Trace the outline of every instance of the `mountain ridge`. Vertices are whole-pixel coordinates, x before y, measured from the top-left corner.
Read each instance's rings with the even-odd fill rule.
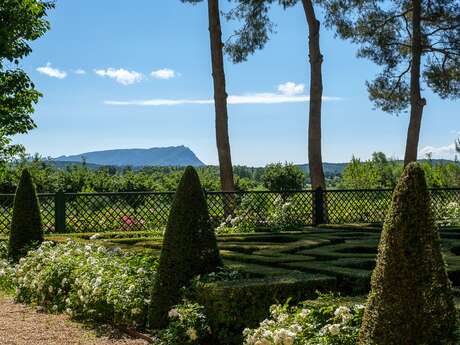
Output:
[[[195,154],[191,149],[183,145],[180,146],[158,147],[145,149],[141,148],[125,149],[115,149],[87,152],[75,155],[66,155],[53,158],[52,161],[60,163],[80,163],[84,162],[91,165],[108,166],[130,166],[134,167],[155,166],[186,166],[190,165],[195,167],[206,166]]]

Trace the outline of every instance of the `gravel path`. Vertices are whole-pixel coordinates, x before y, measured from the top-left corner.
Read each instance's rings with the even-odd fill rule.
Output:
[[[0,294],[0,344],[3,345],[107,345],[144,345],[148,343],[142,340],[128,338],[113,334],[108,335],[108,331],[103,335],[96,334],[94,330],[84,329],[80,324],[73,322],[65,315],[52,315],[38,312],[34,309],[21,304],[14,303],[11,299]]]

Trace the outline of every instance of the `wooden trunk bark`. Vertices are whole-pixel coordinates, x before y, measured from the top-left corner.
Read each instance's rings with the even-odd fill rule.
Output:
[[[221,187],[222,191],[229,191],[231,192],[235,190],[233,175],[233,171],[230,148],[228,128],[227,96],[223,55],[222,47],[223,49],[219,5],[218,0],[208,0],[208,8],[209,24],[210,40],[212,60],[212,72],[214,88],[215,114],[216,138],[220,171]]]
[[[412,45],[411,52],[412,56],[410,90],[410,100],[411,106],[410,117],[410,121],[408,129],[405,155],[404,164],[406,165],[417,160],[418,148],[423,111],[426,101],[421,95],[420,83],[422,46],[421,21],[421,0],[413,0],[412,3],[413,7],[412,24]]]
[[[315,14],[314,7],[311,0],[302,0],[305,13],[309,29],[309,61],[311,69],[310,78],[310,92],[309,115],[308,142],[308,151],[310,174],[312,189],[320,188],[325,189],[325,178],[323,169],[322,154],[322,135],[321,122],[322,100],[323,91],[322,74],[322,67],[323,57],[320,48],[320,23],[317,19]]]

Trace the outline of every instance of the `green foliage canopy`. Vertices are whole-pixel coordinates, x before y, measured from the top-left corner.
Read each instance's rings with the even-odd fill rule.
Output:
[[[25,133],[36,127],[30,115],[34,110],[34,106],[41,96],[28,76],[23,70],[17,67],[21,59],[28,55],[32,52],[29,42],[38,39],[49,29],[49,24],[46,19],[47,11],[55,6],[52,2],[38,0],[5,0],[0,3],[0,107],[0,160],[2,161],[22,151],[20,146],[10,146],[9,136]]]
[[[269,190],[278,191],[301,190],[304,186],[305,178],[304,174],[300,168],[291,163],[285,163],[284,165],[280,163],[276,163],[274,164],[270,164],[266,166],[262,179],[264,186]]]
[[[270,8],[273,3],[277,3],[284,8],[292,7],[300,1],[298,0],[232,0],[236,3],[235,7],[225,14],[226,19],[230,21],[240,21],[244,24],[230,36],[225,45],[225,51],[231,58],[234,63],[239,63],[247,60],[249,56],[259,50],[263,49],[269,40],[271,35],[275,29],[275,24],[270,20],[269,13]]]
[[[408,0],[396,0],[392,1],[376,0],[320,0],[325,9],[327,24],[336,28],[339,36],[361,45],[357,56],[369,59],[378,65],[383,67],[383,71],[372,81],[367,83],[370,98],[376,106],[387,112],[394,113],[400,113],[408,108],[410,101],[410,90],[409,73],[411,68],[412,58],[411,50],[413,2]],[[426,85],[443,98],[460,98],[460,2],[456,0],[441,0],[437,1],[421,0],[422,13],[421,18],[422,39],[423,77]]]

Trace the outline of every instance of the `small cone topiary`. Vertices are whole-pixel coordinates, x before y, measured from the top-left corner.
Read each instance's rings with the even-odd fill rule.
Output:
[[[29,248],[34,245],[39,245],[43,240],[43,231],[39,203],[35,187],[28,169],[24,169],[21,176],[14,200],[13,212],[10,235],[9,238],[8,255],[13,261],[17,261],[20,257],[24,255]]]
[[[187,167],[179,184],[171,209],[164,237],[157,276],[152,297],[150,316],[150,327],[159,329],[167,325],[167,314],[171,307],[181,301],[181,287],[189,285],[191,279],[198,275],[210,273],[216,271],[222,264],[217,245],[215,234],[210,222],[206,200],[198,175],[193,167]]]
[[[452,340],[456,322],[456,314],[450,284],[441,252],[439,235],[433,219],[429,193],[422,168],[415,163],[411,163],[405,169],[393,195],[392,206],[387,216],[381,237],[376,267],[372,275],[371,288],[359,336],[359,345],[443,344]]]

